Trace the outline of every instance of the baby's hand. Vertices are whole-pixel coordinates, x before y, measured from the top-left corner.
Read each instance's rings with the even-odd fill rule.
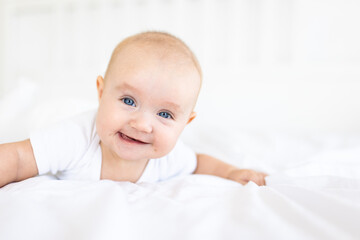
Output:
[[[266,184],[265,182],[265,178],[267,175],[267,174],[248,169],[242,169],[234,168],[229,172],[228,179],[238,182],[244,185],[251,181],[255,182],[257,185],[262,186]]]

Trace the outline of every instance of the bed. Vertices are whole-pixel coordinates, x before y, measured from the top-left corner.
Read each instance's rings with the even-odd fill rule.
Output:
[[[360,70],[360,37],[358,29],[360,1],[258,1],[244,0],[182,1],[137,1],[121,0],[63,1],[13,0],[0,2],[0,143],[26,139],[30,131],[97,106],[95,77],[104,72],[114,46],[124,37],[146,30],[165,30],[178,36],[188,44],[198,57],[204,71],[204,82],[197,108],[198,116],[184,132],[182,139],[197,151],[207,153],[242,168],[250,168],[268,173],[267,186],[259,187],[251,182],[245,186],[213,176],[190,175],[155,184],[105,181],[88,182],[60,181],[51,176],[40,176],[0,188],[0,240],[25,239],[243,239],[337,239],[360,239],[360,112],[359,108]],[[223,125],[224,113],[231,113]]]
[[[267,185],[260,187],[251,181],[246,186],[213,176],[201,175],[193,175],[178,177],[164,182],[134,184],[129,182],[99,181],[61,181],[52,176],[45,175],[10,184],[0,189],[0,239],[343,239],[359,239],[360,199],[360,136],[355,134],[305,134],[270,131],[246,131],[235,126],[208,126],[204,123],[187,128],[181,138],[198,151],[208,153],[243,168],[250,168],[270,173],[266,180]],[[0,122],[1,142],[13,141],[25,138],[30,130],[44,124],[75,113],[81,109],[94,107],[94,102],[88,102],[77,99],[62,99],[42,104],[36,101],[37,86],[27,81],[21,82],[20,86],[0,99],[1,118]],[[221,139],[214,133],[221,133]]]

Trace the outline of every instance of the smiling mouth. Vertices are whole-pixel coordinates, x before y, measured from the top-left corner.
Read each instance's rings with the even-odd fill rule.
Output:
[[[120,132],[118,132],[121,139],[125,140],[126,142],[133,143],[144,144],[148,144],[148,143],[132,138]]]

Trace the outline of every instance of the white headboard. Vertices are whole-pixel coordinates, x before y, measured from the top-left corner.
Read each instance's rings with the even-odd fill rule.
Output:
[[[218,125],[235,125],[240,128],[257,130],[308,131],[360,132],[360,45],[359,16],[360,2],[347,0],[342,1],[328,0],[277,0],[265,1],[243,0],[158,0],[154,1],[136,0],[0,0],[0,101],[5,98],[7,93],[14,91],[22,84],[29,84],[38,90],[28,97],[33,99],[33,106],[46,103],[43,111],[53,111],[52,101],[56,101],[56,107],[62,109],[70,108],[72,112],[80,110],[82,106],[97,106],[95,82],[97,75],[104,73],[112,50],[119,41],[132,34],[147,30],[164,30],[182,38],[198,56],[204,72],[204,84],[197,108],[198,114],[197,124]],[[76,106],[60,100],[75,98],[85,104]],[[0,109],[0,116],[5,116],[11,107]],[[13,102],[13,108],[19,107],[20,103]],[[62,103],[67,105],[59,107]]]

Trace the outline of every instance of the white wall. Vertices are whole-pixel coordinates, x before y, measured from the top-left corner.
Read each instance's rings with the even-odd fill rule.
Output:
[[[204,84],[197,108],[198,120],[194,125],[206,124],[210,126],[216,124],[237,125],[238,128],[262,131],[274,130],[307,132],[320,131],[351,132],[360,133],[360,39],[359,22],[360,1],[352,0],[208,0],[91,0],[0,0],[0,99],[9,98],[7,94],[26,85],[32,89],[25,99],[15,100],[0,113],[0,118],[9,113],[9,109],[20,107],[21,102],[32,101],[32,107],[42,105],[37,111],[52,111],[57,114],[64,114],[68,111],[78,111],[84,107],[96,106],[96,96],[95,81],[98,74],[103,74],[114,46],[125,37],[143,30],[165,30],[183,39],[194,50],[204,70]],[[29,112],[22,120],[25,124],[29,117]]]

